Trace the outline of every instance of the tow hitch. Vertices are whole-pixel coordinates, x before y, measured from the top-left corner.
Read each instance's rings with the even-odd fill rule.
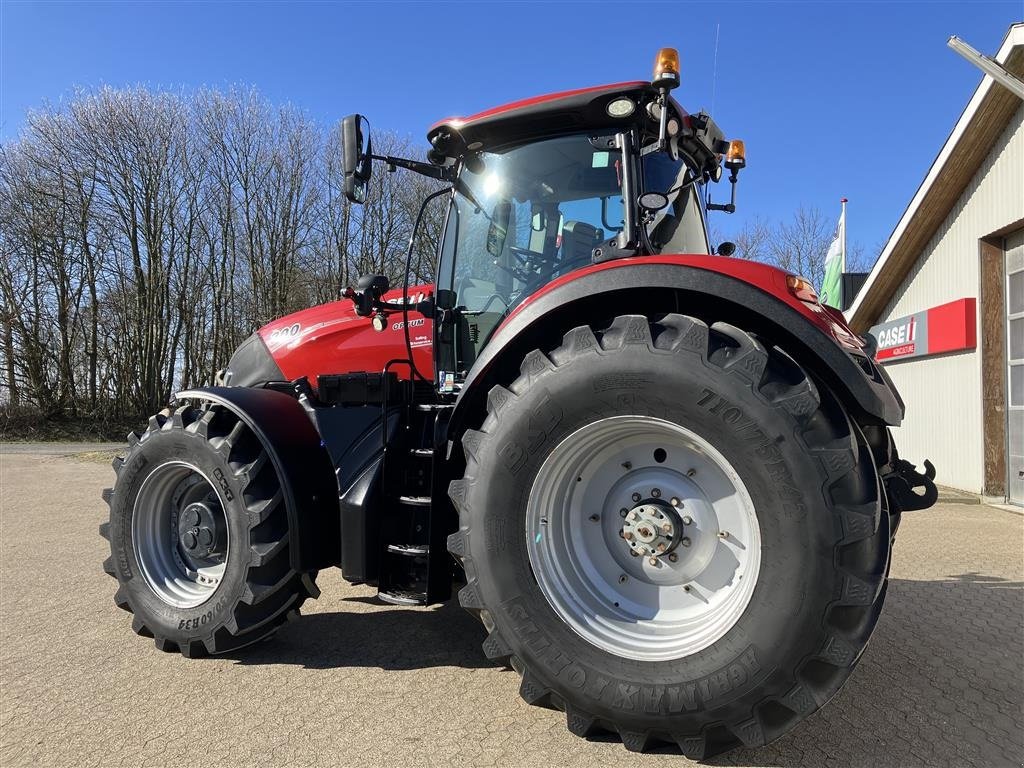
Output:
[[[898,459],[892,472],[883,477],[890,502],[901,511],[914,511],[928,508],[936,502],[938,494],[937,489],[933,481],[935,476],[935,468],[929,460],[924,460],[924,475],[917,471],[915,465],[903,459]],[[917,492],[918,487],[923,492]]]

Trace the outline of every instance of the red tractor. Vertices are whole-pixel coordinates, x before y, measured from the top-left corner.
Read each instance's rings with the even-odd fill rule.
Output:
[[[104,569],[118,580],[115,603],[133,614],[133,631],[188,657],[234,651],[270,635],[313,596],[318,572],[337,566],[346,581],[376,585],[381,601],[419,606],[448,600],[457,581],[459,603],[484,623],[486,657],[517,670],[526,702],[563,710],[572,733],[616,732],[630,751],[667,740],[695,758],[772,741],[825,703],[849,676],[873,630],[885,595],[892,539],[903,510],[928,507],[936,499],[930,463],[923,475],[897,456],[887,427],[899,425],[905,408],[884,370],[874,365],[872,341],[853,334],[840,313],[821,305],[809,281],[766,265],[729,259],[729,243],[710,248],[705,221],[707,210],[734,210],[736,178],[745,161],[742,141],[729,142],[708,114],[687,114],[670,94],[680,79],[675,50],[661,51],[653,79],[545,95],[432,126],[427,162],[373,155],[365,119],[355,114],[342,122],[347,196],[361,203],[374,161],[418,172],[442,183],[433,200],[448,206],[433,283],[391,290],[386,276],[366,276],[340,300],[274,321],[243,342],[211,387],[185,391],[140,434],[130,434],[101,532],[112,548]],[[733,188],[732,203],[713,205],[705,187],[723,176],[723,164]]]

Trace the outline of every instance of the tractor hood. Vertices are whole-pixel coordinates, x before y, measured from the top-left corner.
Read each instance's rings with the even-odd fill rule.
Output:
[[[369,318],[357,315],[352,301],[340,300],[316,306],[279,318],[264,326],[242,343],[233,355],[220,380],[233,386],[259,386],[270,381],[292,381],[305,376],[315,391],[319,375],[359,372],[381,372],[390,361],[407,358],[403,317],[399,314],[392,315],[382,332],[374,330]],[[432,321],[412,311],[409,316],[412,347],[418,369],[427,376],[432,369]],[[432,285],[412,287],[409,292],[410,301],[419,301],[434,290]],[[384,300],[399,303],[402,299],[402,289],[396,289],[385,294]],[[409,376],[408,365],[395,365],[395,371],[402,377]]]

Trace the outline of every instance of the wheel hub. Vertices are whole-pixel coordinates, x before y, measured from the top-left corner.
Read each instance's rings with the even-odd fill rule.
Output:
[[[178,519],[179,544],[190,557],[198,559],[206,559],[223,554],[226,541],[226,532],[219,521],[223,519],[223,512],[212,510],[210,502],[193,502],[183,509]]]
[[[628,511],[621,529],[621,538],[636,556],[658,557],[667,556],[677,548],[683,539],[684,524],[682,518],[670,504],[652,498],[635,506]]]

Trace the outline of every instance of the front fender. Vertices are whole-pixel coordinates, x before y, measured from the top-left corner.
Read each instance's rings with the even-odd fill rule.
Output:
[[[557,345],[566,331],[584,323],[601,324],[620,314],[637,313],[653,316],[673,311],[693,315],[708,322],[725,321],[761,335],[784,348],[836,392],[860,423],[898,426],[904,415],[904,404],[884,373],[862,348],[863,344],[832,311],[816,305],[806,305],[788,292],[783,271],[766,265],[716,257],[655,257],[621,260],[579,270],[554,281],[517,308],[498,329],[473,366],[462,389],[451,422],[452,433],[474,420],[491,386],[514,378],[524,356],[533,348],[550,349]]]
[[[332,465],[320,437],[303,408],[295,398],[274,390],[243,387],[208,387],[181,391],[176,396],[176,400],[200,400],[221,405],[236,415],[258,437],[278,476],[287,513],[291,565],[296,571],[305,572],[340,564],[340,540],[337,486]]]

